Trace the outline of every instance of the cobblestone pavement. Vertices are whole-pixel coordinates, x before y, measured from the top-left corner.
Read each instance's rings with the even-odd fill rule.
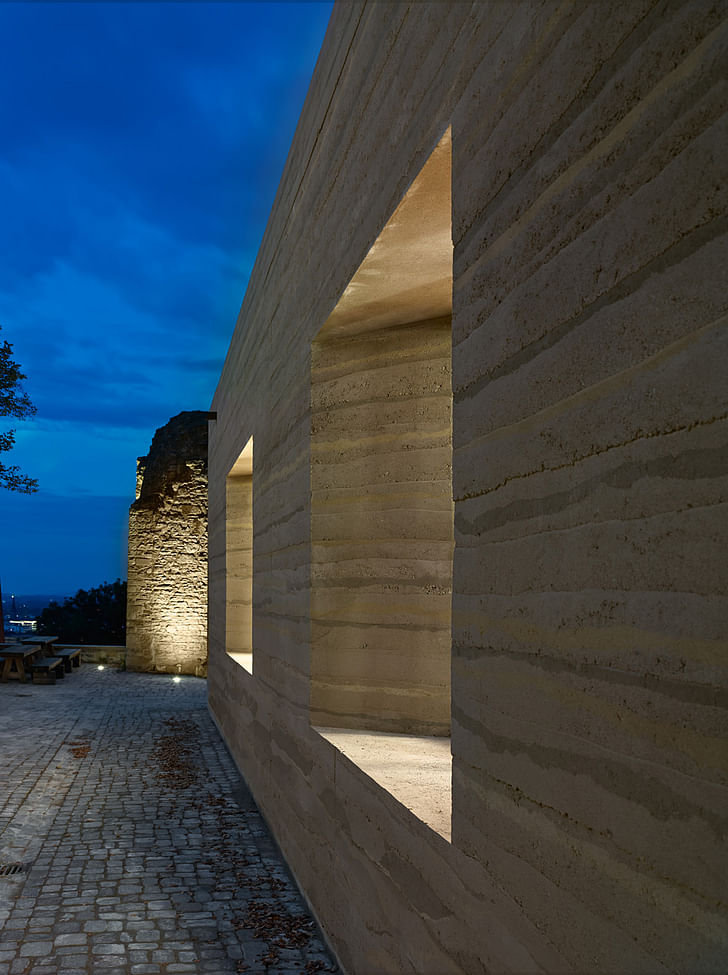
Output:
[[[207,711],[205,680],[101,671],[88,664],[54,685],[0,683],[0,975],[136,975],[241,972],[296,975],[339,971]]]

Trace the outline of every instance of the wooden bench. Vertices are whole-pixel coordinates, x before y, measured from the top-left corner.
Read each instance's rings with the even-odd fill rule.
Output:
[[[53,650],[54,656],[63,660],[65,672],[70,674],[72,667],[80,667],[81,661],[81,648],[61,648]]]
[[[64,660],[59,657],[50,657],[35,660],[31,663],[33,683],[46,684],[44,683],[55,684],[57,677],[64,678]]]

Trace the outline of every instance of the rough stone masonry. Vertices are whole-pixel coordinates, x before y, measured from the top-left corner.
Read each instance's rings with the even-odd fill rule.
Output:
[[[205,675],[207,666],[207,428],[209,413],[188,411],[180,413],[155,432],[148,455],[138,459],[136,499],[130,508],[129,529],[127,627],[127,669],[139,671]]]

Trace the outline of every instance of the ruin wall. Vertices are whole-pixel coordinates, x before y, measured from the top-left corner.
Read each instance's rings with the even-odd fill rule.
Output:
[[[137,671],[205,675],[207,664],[207,436],[208,414],[203,412],[183,412],[156,431],[148,454],[137,461],[137,498],[130,508],[129,531],[126,667]]]

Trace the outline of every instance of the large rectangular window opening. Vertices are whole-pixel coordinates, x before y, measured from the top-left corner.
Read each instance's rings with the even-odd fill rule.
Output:
[[[453,546],[451,332],[452,307],[451,148],[448,130],[398,206],[313,343],[311,366],[311,721],[323,735],[443,835],[449,835],[450,750],[444,739],[450,732],[451,615]],[[401,789],[403,768],[431,767],[430,751],[438,768],[427,783],[416,771],[406,797]],[[432,748],[424,747],[423,737],[432,739]]]
[[[226,599],[225,642],[226,652],[240,665],[253,674],[252,609],[253,561],[253,438],[251,437],[227,476],[226,483]]]

